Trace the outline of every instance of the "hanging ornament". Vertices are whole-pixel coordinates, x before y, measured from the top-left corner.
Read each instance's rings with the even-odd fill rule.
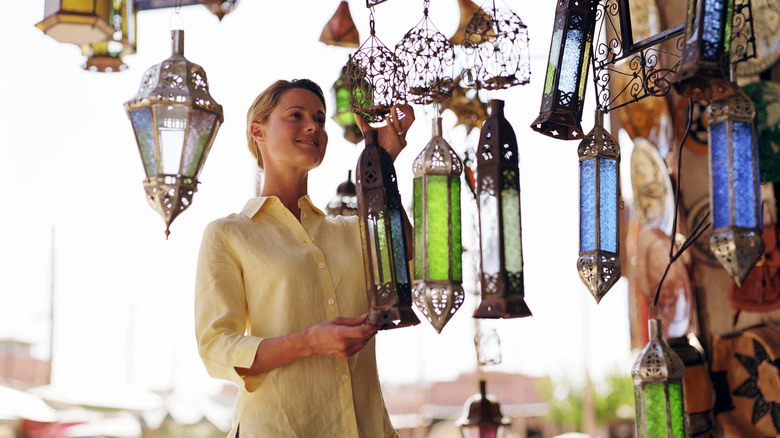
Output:
[[[460,191],[460,177],[463,171],[463,165],[457,154],[442,137],[442,118],[433,117],[432,138],[415,160],[412,167],[414,176],[413,189],[414,233],[414,301],[418,308],[439,333],[462,304],[465,296],[462,286],[462,257]]]
[[[350,86],[350,101],[353,112],[360,115],[369,123],[381,122],[389,112],[392,105],[396,103],[404,102],[407,93],[403,62],[376,37],[373,8],[370,13],[370,36],[352,56],[347,63],[347,74]]]
[[[580,248],[577,266],[580,277],[598,303],[620,277],[621,271],[619,253],[619,222],[620,196],[619,173],[620,151],[618,142],[603,128],[603,111],[597,108],[594,128],[581,142],[578,148],[580,175]]]
[[[481,101],[478,91],[471,88],[465,88],[460,85],[462,81],[462,75],[455,78],[451,97],[440,102],[439,114],[442,114],[447,109],[453,112],[457,118],[456,126],[462,125],[465,127],[467,136],[474,128],[481,128],[482,124],[488,117],[488,103]]]
[[[226,15],[233,11],[237,6],[239,0],[200,0],[200,2],[208,8],[210,12],[217,16],[220,22],[224,17]]]
[[[357,124],[357,120],[355,115],[352,111],[350,100],[351,96],[349,81],[347,74],[347,66],[344,66],[339,77],[332,87],[332,91],[334,95],[336,104],[335,114],[331,117],[336,123],[344,129],[344,138],[354,144],[360,143],[363,139],[362,132]]]
[[[111,4],[111,22],[115,29],[114,34],[108,39],[99,43],[80,45],[82,52],[87,59],[83,67],[85,70],[101,72],[116,72],[125,70],[128,66],[122,61],[125,55],[136,53],[137,18],[133,0],[113,0]]]
[[[481,303],[474,313],[475,318],[509,318],[531,316],[530,311],[524,300],[523,262],[521,232],[519,169],[518,149],[514,130],[504,116],[504,101],[495,99],[490,101],[491,115],[483,124],[477,151],[477,187],[479,211],[481,270]]]
[[[445,100],[452,94],[455,57],[454,46],[447,39],[435,26],[429,18],[429,0],[423,0],[423,18],[415,27],[408,31],[395,47],[395,55],[403,62],[408,91],[407,100],[417,104],[425,105]]]
[[[352,48],[358,48],[360,44],[359,33],[351,16],[347,0],[342,0],[334,14],[323,29],[319,40],[324,43],[330,45]]]
[[[528,32],[527,28],[518,15],[508,9],[497,9],[493,0],[491,10],[474,14],[465,31],[465,37],[462,44],[469,59],[469,66],[464,73],[464,80],[469,87],[492,90],[503,89],[518,85],[524,85],[530,82],[530,56]]]
[[[357,209],[357,196],[356,187],[352,180],[352,172],[351,169],[348,173],[347,180],[343,182],[338,186],[336,196],[326,207],[327,214],[332,217],[339,216],[354,216],[358,214]]]
[[[472,438],[486,438],[505,437],[509,435],[511,428],[511,419],[505,416],[501,413],[500,404],[494,396],[486,393],[486,384],[485,380],[480,380],[480,392],[472,396],[465,402],[462,414],[455,422],[463,437]]]
[[[458,2],[460,13],[459,25],[457,30],[449,40],[452,44],[461,45],[464,41],[466,37],[466,31],[469,24],[473,19],[477,23],[489,23],[490,19],[482,9],[470,0],[458,0]],[[473,18],[476,14],[481,14],[477,19]]]
[[[111,38],[115,30],[110,20],[112,0],[46,0],[44,6],[44,19],[35,26],[54,39],[62,43],[71,43],[79,45],[86,44],[95,44]]]
[[[376,130],[370,129],[365,132],[365,148],[359,158],[356,172],[357,184],[358,210],[360,221],[368,303],[370,310],[367,322],[383,329],[389,329],[419,324],[419,320],[412,309],[411,282],[407,259],[408,249],[406,239],[403,208],[397,185],[397,178],[391,157],[378,143]]]

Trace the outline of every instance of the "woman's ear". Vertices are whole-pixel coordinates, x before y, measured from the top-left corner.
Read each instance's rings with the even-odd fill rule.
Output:
[[[252,122],[250,126],[250,133],[253,139],[257,141],[265,139],[264,138],[263,128],[261,124],[257,122]]]

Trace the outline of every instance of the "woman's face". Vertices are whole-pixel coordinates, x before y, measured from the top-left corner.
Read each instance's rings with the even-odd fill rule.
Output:
[[[326,117],[323,104],[315,93],[305,89],[293,88],[282,92],[276,105],[267,121],[263,124],[253,123],[251,127],[251,133],[258,145],[263,158],[264,169],[267,171],[273,168],[280,170],[286,170],[291,168],[301,168],[305,170],[310,170],[317,167],[322,161],[326,151],[328,136],[324,129]]]

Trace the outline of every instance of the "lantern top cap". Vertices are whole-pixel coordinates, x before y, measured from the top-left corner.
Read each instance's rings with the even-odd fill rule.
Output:
[[[377,130],[373,129],[369,129],[364,132],[365,142],[366,147],[370,144],[374,145],[378,144],[378,134]]]
[[[685,373],[685,365],[679,357],[668,345],[662,338],[661,320],[656,318],[651,318],[648,323],[649,329],[649,342],[644,348],[632,367],[631,374],[635,382],[650,383],[657,383],[669,381],[681,381]]]
[[[490,111],[491,115],[502,114],[503,114],[504,105],[504,101],[499,99],[491,99],[490,102]]]

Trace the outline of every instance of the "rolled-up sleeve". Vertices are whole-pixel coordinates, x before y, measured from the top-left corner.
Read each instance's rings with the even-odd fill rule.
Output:
[[[195,329],[199,352],[206,369],[210,376],[231,381],[251,392],[257,389],[265,374],[246,376],[239,375],[235,368],[248,368],[252,365],[258,347],[263,338],[247,335],[247,306],[241,267],[237,258],[227,243],[227,236],[219,221],[214,221],[205,228],[198,259],[195,288]]]

